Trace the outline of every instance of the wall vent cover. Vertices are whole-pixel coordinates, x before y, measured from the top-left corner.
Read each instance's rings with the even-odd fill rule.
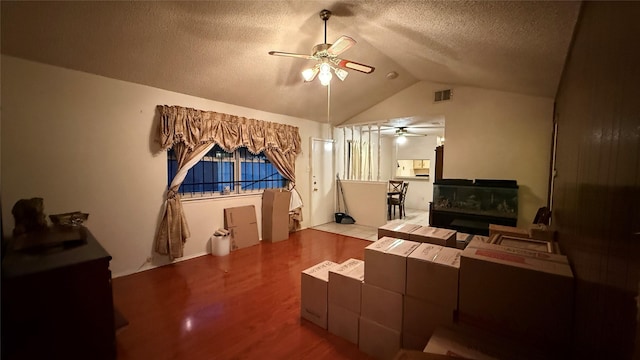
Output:
[[[446,90],[436,91],[434,94],[434,102],[438,102],[447,101],[451,100],[452,96],[452,92],[451,88]]]

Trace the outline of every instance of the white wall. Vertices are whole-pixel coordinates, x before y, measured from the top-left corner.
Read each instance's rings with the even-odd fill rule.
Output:
[[[433,180],[435,165],[435,150],[437,139],[437,135],[429,135],[421,137],[407,137],[406,143],[402,144],[395,144],[395,159],[429,159],[431,162],[430,177],[417,179],[403,178],[401,179],[410,183],[407,191],[407,195],[405,201],[405,207],[410,209],[429,210],[429,203],[433,198]],[[393,168],[395,171],[395,164]]]
[[[387,223],[387,182],[365,181],[357,181],[347,180],[341,181],[345,199],[348,209],[347,213],[355,219],[357,224],[377,228]]]
[[[545,205],[547,200],[553,111],[553,99],[468,87],[453,87],[448,85],[422,81],[406,89],[349,120],[347,123],[360,123],[407,116],[426,116],[438,114],[444,115],[446,139],[443,174],[444,178],[493,179],[516,179],[520,187],[518,224],[522,226],[531,222],[538,208]],[[447,88],[453,88],[453,96],[451,101],[434,104],[431,100],[434,91]]]
[[[154,257],[152,265],[145,262],[152,255],[153,243],[163,203],[167,180],[167,158],[154,141],[156,131],[156,104],[177,105],[299,126],[303,152],[296,160],[297,187],[305,203],[309,203],[308,153],[310,137],[330,137],[330,131],[327,125],[302,119],[264,112],[177,93],[9,57],[2,56],[2,135],[1,154],[2,214],[5,234],[10,234],[14,225],[11,209],[18,199],[36,197],[44,198],[45,214],[53,214],[79,210],[90,214],[87,226],[112,256],[111,269],[115,277],[169,262],[165,258]],[[251,196],[199,201],[184,201],[184,207],[192,235],[185,245],[185,259],[205,254],[209,237],[214,229],[223,225],[223,208],[251,204],[256,205],[260,219],[260,196]],[[311,214],[303,207],[303,218],[309,219]]]

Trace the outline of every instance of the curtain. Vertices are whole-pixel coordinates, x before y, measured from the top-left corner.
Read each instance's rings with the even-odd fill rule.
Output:
[[[350,166],[350,175],[349,179],[355,180],[359,180],[359,174],[361,161],[360,145],[356,140],[350,142],[351,149]]]
[[[349,162],[350,160],[350,179],[355,180],[370,180],[371,164],[370,144],[365,141],[358,141],[354,140],[349,142],[351,150]]]
[[[183,244],[190,235],[188,225],[184,216],[178,192],[180,186],[189,170],[210,150],[214,147],[215,143],[201,144],[197,145],[191,152],[183,143],[178,143],[173,146],[174,152],[177,158],[178,168],[177,172],[168,188],[164,214],[160,224],[155,248],[158,253],[164,255],[168,255],[171,259],[183,256]],[[171,241],[171,239],[176,239],[176,241]]]
[[[295,159],[301,151],[301,139],[297,127],[214,112],[174,106],[160,105],[158,109],[160,115],[159,132],[159,142],[162,150],[173,148],[178,160],[178,171],[167,191],[164,212],[155,240],[155,249],[159,254],[167,255],[172,259],[183,256],[183,246],[190,234],[180,201],[178,189],[190,168],[216,144],[229,153],[240,147],[245,147],[253,154],[264,153],[267,158],[283,176],[295,184]]]

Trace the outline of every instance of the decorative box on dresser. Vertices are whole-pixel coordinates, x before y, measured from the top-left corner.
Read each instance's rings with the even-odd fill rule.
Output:
[[[44,243],[50,246],[32,247],[17,251],[18,246],[9,246],[2,259],[2,359],[116,359],[116,354],[113,301],[109,265],[111,257],[86,228],[82,227],[73,230],[61,231],[51,230],[43,233]],[[82,235],[74,241],[57,241],[51,246],[50,238],[74,239],[68,233],[74,231]],[[14,245],[16,238],[9,242]]]

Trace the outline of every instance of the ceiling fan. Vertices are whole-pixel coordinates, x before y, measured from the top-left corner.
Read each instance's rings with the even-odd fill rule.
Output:
[[[394,134],[396,136],[426,136],[425,134],[421,134],[412,132],[405,127],[397,127]]]
[[[325,9],[319,12],[320,17],[324,22],[324,43],[314,46],[311,55],[273,51],[269,51],[269,55],[291,57],[317,61],[318,63],[311,68],[305,69],[302,73],[305,82],[312,82],[317,76],[323,86],[327,86],[332,78],[331,69],[342,82],[347,77],[348,73],[347,69],[354,70],[367,74],[372,73],[375,68],[371,66],[337,57],[357,43],[352,37],[344,35],[339,38],[332,44],[327,44],[327,21],[332,15],[331,11]]]

